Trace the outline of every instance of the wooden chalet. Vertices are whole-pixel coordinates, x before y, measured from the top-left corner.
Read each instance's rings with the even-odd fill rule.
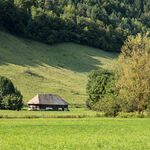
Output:
[[[28,102],[28,110],[49,110],[60,111],[58,110],[64,111],[66,110],[67,112],[68,108],[68,103],[60,97],[58,95],[48,94],[39,94],[37,95]]]

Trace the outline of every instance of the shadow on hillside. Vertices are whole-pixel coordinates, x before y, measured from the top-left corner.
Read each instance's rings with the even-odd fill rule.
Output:
[[[97,69],[99,65],[103,65],[101,61],[97,59],[94,57],[100,57],[110,59],[112,59],[113,54],[111,54],[106,52],[95,50],[97,49],[90,50],[90,48],[78,45],[70,43],[69,42],[67,47],[66,44],[60,44],[52,46],[51,47],[47,45],[32,41],[21,39],[11,36],[15,39],[15,43],[13,40],[8,43],[3,39],[0,42],[0,65],[2,65],[13,64],[23,66],[44,66],[46,65],[58,68],[63,68],[77,72],[88,72],[94,69]],[[6,34],[6,37],[3,38],[8,38]]]

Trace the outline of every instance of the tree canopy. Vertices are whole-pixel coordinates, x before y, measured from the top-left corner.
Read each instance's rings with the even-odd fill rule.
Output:
[[[18,110],[22,110],[21,109],[23,106],[23,97],[20,92],[21,91],[19,91],[16,89],[11,81],[11,80],[8,79],[4,77],[0,77],[0,109]]]
[[[113,51],[119,51],[121,47],[127,36],[131,35],[135,35],[140,32],[141,33],[150,32],[150,2],[146,0],[0,0],[0,26],[8,30],[9,31],[22,36],[27,37],[50,44],[69,41],[88,45],[106,50]]]
[[[119,94],[125,105],[125,110],[130,112],[131,111],[137,111],[142,114],[147,107],[150,102],[150,47],[149,42],[150,44],[150,39],[146,36],[141,36],[143,35],[139,34],[134,38],[135,37],[129,37],[122,48],[122,52],[119,58],[118,65],[118,77],[117,85],[119,89]]]
[[[115,77],[113,73],[109,71],[102,69],[98,69],[100,70],[93,71],[90,73],[89,78],[87,85],[87,93],[89,97],[87,102],[88,106],[92,108],[96,103],[100,101],[107,95],[109,95],[114,94],[115,90],[114,92],[114,85]]]
[[[150,38],[145,35],[138,34],[136,37],[130,36],[125,42],[121,50],[121,53],[117,62],[116,68],[114,69],[114,73],[109,72],[104,70],[95,71],[90,74],[87,86],[87,93],[89,97],[87,103],[87,104],[91,109],[95,109],[100,111],[104,111],[107,116],[116,116],[119,111],[128,112],[137,112],[143,116],[144,111],[150,108],[150,43]]]

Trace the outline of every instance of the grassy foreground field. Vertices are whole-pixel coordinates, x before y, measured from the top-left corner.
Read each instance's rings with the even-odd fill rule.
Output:
[[[67,43],[59,44],[52,46],[29,40],[19,38],[3,32],[0,32],[0,75],[5,76],[11,79],[22,93],[24,97],[25,103],[38,93],[52,93],[60,95],[70,103],[73,104],[84,104],[87,98],[85,90],[87,79],[87,75],[90,71],[99,67],[109,68],[110,69],[112,65],[113,60],[118,55],[92,48],[71,43]]]
[[[18,150],[61,150],[150,150],[150,119],[99,119],[94,119],[35,119],[27,119],[23,120],[18,119],[14,120],[0,120],[0,149],[3,150],[11,150],[9,149]]]

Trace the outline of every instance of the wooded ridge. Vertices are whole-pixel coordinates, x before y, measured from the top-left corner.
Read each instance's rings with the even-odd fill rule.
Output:
[[[144,0],[0,0],[0,24],[1,28],[4,28],[10,32],[18,35],[36,40],[50,44],[62,42],[72,42],[79,43],[99,48],[104,50],[115,51],[119,51],[125,39],[130,35],[135,35],[140,32],[141,33],[145,33],[150,31],[150,1]]]

